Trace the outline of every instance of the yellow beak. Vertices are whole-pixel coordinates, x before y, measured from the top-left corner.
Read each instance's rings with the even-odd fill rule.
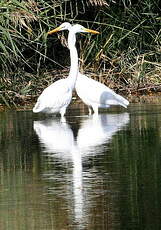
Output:
[[[49,35],[57,32],[60,31],[61,27],[60,26],[52,30],[47,33]]]
[[[88,33],[97,34],[101,33],[99,32],[98,31],[85,28],[84,31]]]
[[[85,28],[84,27],[84,32],[89,33],[95,34],[99,34],[101,32],[98,32],[98,31]],[[61,30],[61,27],[60,26],[48,32],[47,34],[50,35],[57,32]]]

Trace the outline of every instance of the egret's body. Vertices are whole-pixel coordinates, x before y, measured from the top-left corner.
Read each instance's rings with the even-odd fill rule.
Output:
[[[72,98],[72,92],[75,86],[76,81],[78,73],[78,55],[77,50],[75,46],[76,39],[76,35],[75,34],[79,32],[92,33],[98,33],[97,31],[91,30],[77,24],[78,25],[71,26],[70,23],[63,23],[63,24],[48,33],[49,34],[51,34],[57,32],[61,30],[69,30],[68,41],[68,46],[70,51],[70,55],[71,63],[69,75],[66,79],[62,79],[52,84],[44,90],[40,96],[39,97],[33,109],[33,112],[38,113],[38,112],[53,113],[60,113],[62,118],[65,115],[66,109],[70,102]]]
[[[125,98],[115,93],[114,91],[103,84],[84,75],[80,73],[78,73],[75,88],[78,95],[87,106],[88,106],[89,110],[89,114],[91,114],[92,113],[91,108],[92,107],[94,111],[95,114],[98,114],[98,108],[108,108],[112,105],[119,105],[125,107],[126,109],[129,103]]]
[[[75,45],[75,33],[80,31],[75,30],[75,26],[74,28],[73,26],[69,33],[68,38],[68,44],[70,52],[71,59],[71,63],[69,75],[66,79],[62,79],[55,82],[46,88],[39,97],[33,109],[33,112],[38,113],[38,112],[51,113],[58,113],[58,111],[61,115],[61,117],[63,117],[66,111],[67,106],[70,104],[72,97],[72,92],[74,88],[78,72],[78,56],[77,51]],[[65,26],[59,27],[58,26],[59,29],[56,28],[54,32],[68,28],[68,23],[64,23]]]
[[[93,108],[95,114],[98,114],[98,108],[108,108],[112,105],[119,105],[125,107],[126,109],[129,103],[125,98],[115,93],[114,91],[103,84],[84,75],[79,72],[78,73],[75,88],[78,95],[82,100],[88,107],[90,115],[92,112],[91,108]],[[69,27],[68,26],[69,34],[72,29],[72,25],[71,27]],[[72,56],[69,57],[72,58]],[[69,48],[70,50],[70,45]]]
[[[72,97],[72,89],[69,84],[68,79],[61,79],[47,87],[42,93],[39,97],[33,109],[33,112],[38,113],[38,112],[51,113],[55,113],[60,112],[61,116],[64,116],[66,109],[70,102]]]

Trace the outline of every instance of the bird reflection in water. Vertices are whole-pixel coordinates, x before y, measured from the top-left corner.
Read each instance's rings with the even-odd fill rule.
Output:
[[[129,113],[124,113],[120,114],[100,114],[97,116],[92,116],[83,119],[75,137],[71,126],[67,123],[63,123],[57,120],[34,121],[34,129],[39,138],[43,152],[48,153],[49,156],[56,158],[62,164],[70,161],[73,165],[72,176],[71,180],[71,175],[68,175],[68,182],[72,180],[72,191],[69,187],[69,191],[65,191],[72,197],[74,196],[73,204],[74,206],[74,213],[75,221],[81,226],[85,221],[86,216],[82,213],[87,213],[86,206],[85,193],[86,187],[85,180],[86,182],[86,175],[83,171],[83,160],[92,155],[97,155],[103,151],[103,144],[110,142],[114,134],[128,124],[129,120]],[[72,205],[70,204],[70,210]],[[54,175],[51,176],[54,178]],[[88,206],[89,209],[89,203]]]
[[[107,143],[111,140],[112,136],[118,131],[125,125],[129,122],[129,114],[127,113],[123,113],[121,114],[99,114],[98,116],[94,116],[88,119],[83,120],[83,121],[79,130],[78,129],[77,141],[77,145],[80,151],[82,151],[84,156],[84,151],[86,156],[91,154],[91,153],[95,155],[102,151],[101,148],[102,144]]]
[[[72,181],[74,198],[74,212],[75,220],[76,222],[81,224],[81,223],[83,216],[83,205],[82,182],[82,160],[81,153],[78,149],[75,142],[73,132],[69,124],[55,120],[47,120],[45,121],[34,121],[34,129],[36,132],[39,138],[42,147],[44,152],[50,154],[52,153],[51,157],[55,157],[61,161],[61,163],[72,162],[73,166],[72,177]],[[67,178],[68,182],[71,180],[71,178]],[[69,191],[71,191],[71,188],[69,188]]]
[[[39,138],[41,144],[45,152],[52,153],[61,153],[66,155],[66,157],[68,157],[68,153],[71,152],[72,147],[73,149],[74,142],[74,138],[73,133],[68,123],[64,122],[59,122],[58,120],[50,119],[46,119],[48,120],[40,121],[34,121],[34,129],[36,132]],[[65,157],[64,155],[63,158]]]

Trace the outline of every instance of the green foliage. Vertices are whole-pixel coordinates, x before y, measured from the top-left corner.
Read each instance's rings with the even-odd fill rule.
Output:
[[[23,68],[27,66],[29,68],[33,68],[33,61],[37,61],[36,60],[37,51],[39,55],[41,48],[44,42],[40,43],[40,39],[38,42],[38,38],[43,37],[43,28],[41,25],[41,19],[39,13],[39,9],[35,1],[30,0],[26,1],[19,1],[15,0],[11,1],[7,1],[3,0],[0,4],[0,36],[1,40],[0,45],[0,50],[1,54],[0,56],[1,70],[7,72],[14,71],[18,68]],[[38,29],[36,32],[36,28]],[[45,35],[44,38],[45,41]]]
[[[81,67],[84,70],[90,69],[102,73],[108,73],[108,77],[114,81],[118,81],[118,79],[124,79],[127,84],[135,83],[140,84],[151,73],[157,72],[157,80],[160,73],[159,69],[161,61],[161,32],[160,28],[161,22],[159,0],[141,0],[130,1],[120,0],[116,1],[96,0],[46,0],[26,0],[11,0],[13,1],[2,0],[0,3],[0,80],[1,84],[0,89],[1,97],[7,102],[6,94],[3,93],[9,85],[11,91],[25,95],[30,94],[32,85],[36,84],[32,80],[32,76],[39,76],[43,72],[53,69],[59,69],[63,66],[69,65],[69,55],[68,50],[62,47],[59,40],[58,35],[47,37],[47,32],[64,21],[68,21],[72,23],[79,23],[87,27],[99,30],[101,34],[96,36],[92,35],[85,36],[79,35],[81,39],[78,39],[78,44]],[[25,82],[25,72],[31,73],[31,85],[26,79],[26,83],[20,88],[16,84],[20,81]]]
[[[145,74],[151,67],[155,67],[155,64],[161,62],[160,48],[161,44],[161,34],[160,27],[161,23],[159,15],[160,11],[159,5],[159,1],[147,1],[135,1],[135,4],[132,3],[125,7],[125,2],[124,5],[114,4],[110,7],[101,9],[98,13],[96,22],[99,26],[102,32],[96,46],[98,51],[97,59],[99,57],[98,61],[100,67],[104,66],[105,69],[111,68],[111,62],[120,72],[125,69],[127,73],[128,72],[135,73],[141,69],[146,69]]]

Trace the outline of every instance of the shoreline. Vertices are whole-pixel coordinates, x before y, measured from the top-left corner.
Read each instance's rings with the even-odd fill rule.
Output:
[[[129,100],[129,107],[131,103],[132,104],[146,104],[161,105],[161,92],[156,92],[158,93],[154,93],[147,95],[146,94],[140,95],[129,95],[126,97],[125,95],[125,98]],[[10,110],[20,111],[23,110],[32,110],[33,107],[36,101],[36,100],[31,97],[30,99],[29,99],[28,95],[25,99],[25,96],[24,99],[23,103],[18,104],[16,105],[12,105],[8,106],[3,104],[0,104],[0,112]],[[81,100],[81,99],[74,95],[73,94],[73,98],[69,106],[75,106],[75,107],[79,106],[83,106],[87,107]],[[111,106],[110,109],[113,107],[114,108],[119,107],[117,106]]]

